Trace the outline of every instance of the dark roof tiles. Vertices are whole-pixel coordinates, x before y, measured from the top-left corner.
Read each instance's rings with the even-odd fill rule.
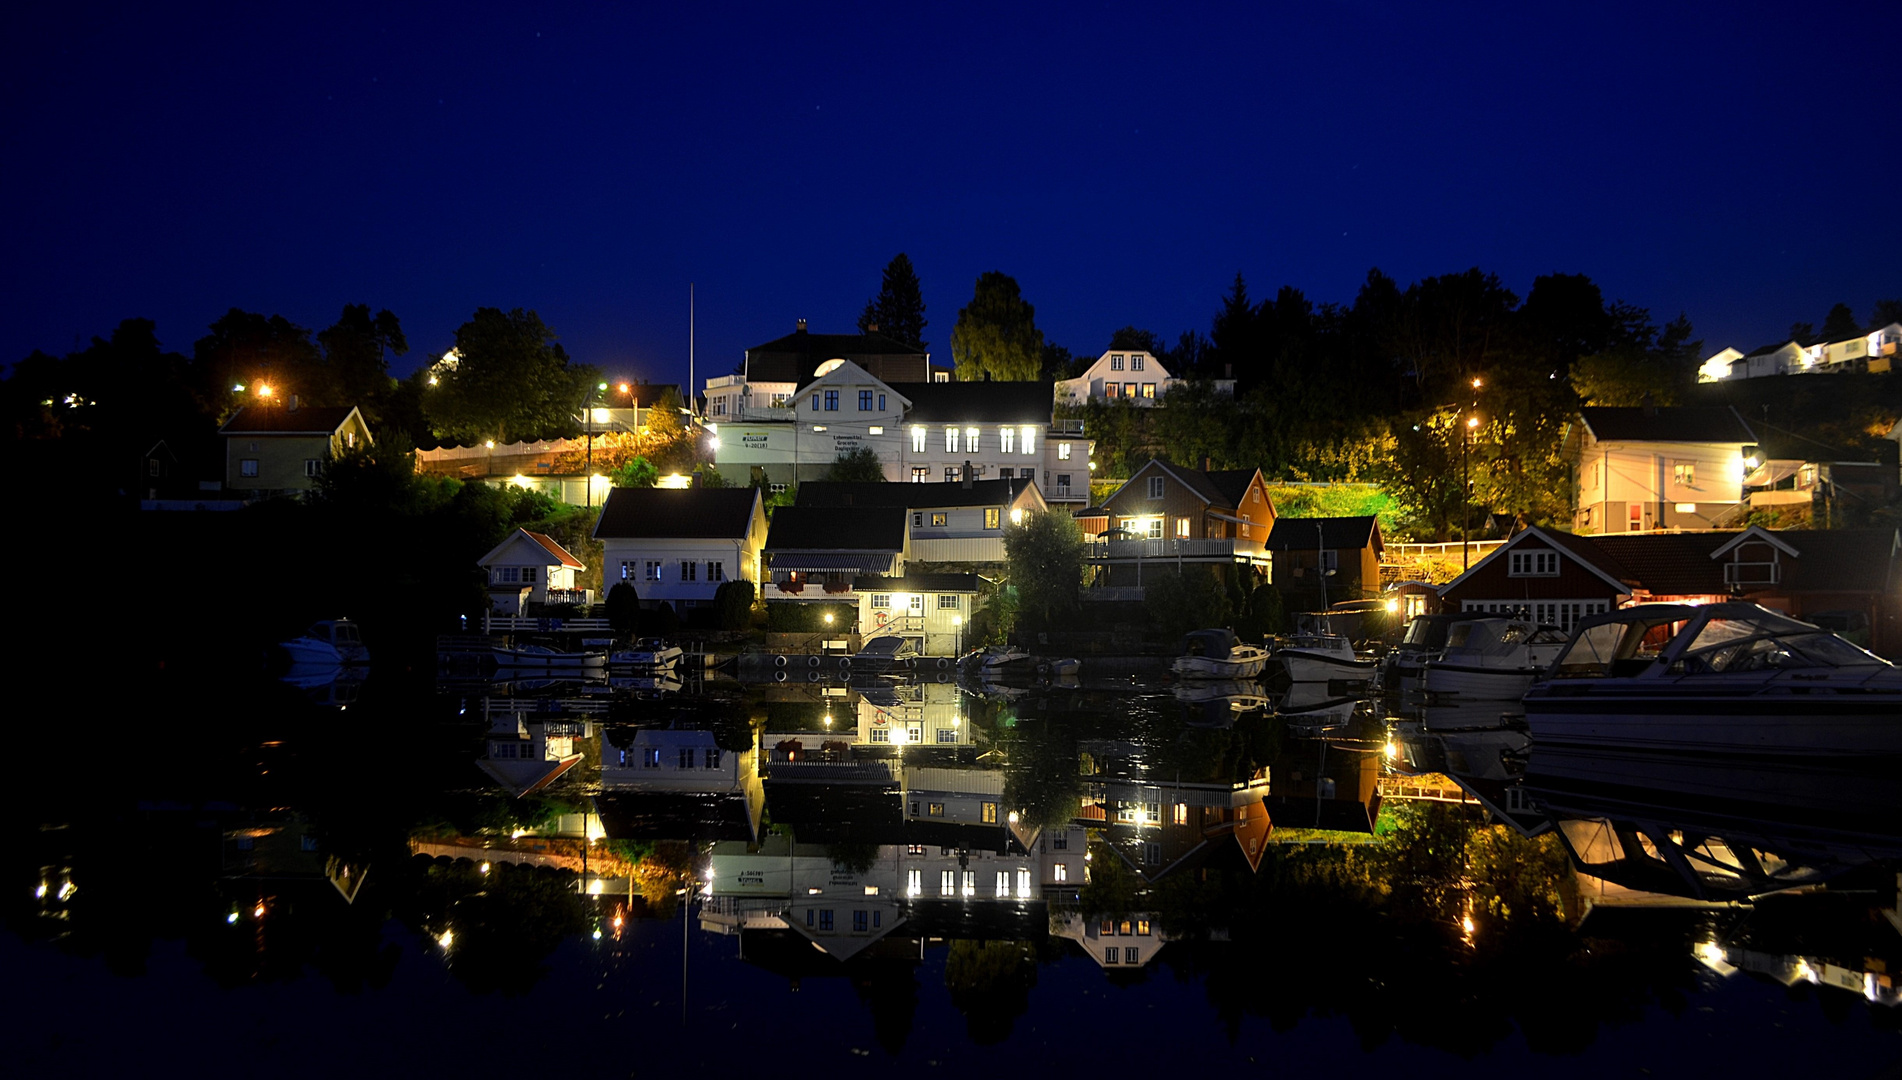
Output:
[[[907,532],[906,509],[901,507],[823,507],[795,505],[779,507],[773,514],[766,545],[767,551],[806,550],[873,551],[899,551],[904,548]]]
[[[1753,443],[1758,440],[1751,428],[1729,407],[1699,407],[1591,406],[1580,409],[1581,417],[1597,441],[1654,441],[1690,443]]]
[[[609,494],[592,535],[597,539],[634,539],[743,538],[748,533],[758,496],[756,488],[706,489],[615,488]]]

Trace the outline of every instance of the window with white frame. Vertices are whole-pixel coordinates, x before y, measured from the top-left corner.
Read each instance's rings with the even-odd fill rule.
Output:
[[[1125,367],[1125,357],[1120,354],[1112,354],[1111,359],[1111,370],[1116,371],[1122,371]]]
[[[636,575],[638,563],[631,561],[623,560],[620,564],[620,579],[624,581],[633,579]]]
[[[858,405],[859,411],[873,411],[874,391],[868,390],[860,390],[858,396]]]
[[[1682,487],[1694,487],[1696,482],[1694,461],[1673,462],[1673,480],[1675,485]]]
[[[995,898],[1009,898],[1010,892],[1010,872],[1006,870],[1000,870],[995,872]]]
[[[1178,538],[1188,538],[1191,534],[1191,520],[1187,517],[1178,517],[1176,520],[1176,528],[1175,533]]]
[[[980,438],[979,429],[975,427],[970,427],[965,429],[967,451],[973,453],[978,453],[980,450]]]
[[[999,428],[999,439],[1000,453],[1009,454],[1013,452],[1015,441],[1015,433],[1013,428],[1006,426]]]
[[[1030,871],[1026,868],[1018,868],[1016,872],[1017,879],[1016,896],[1021,899],[1029,897],[1031,886],[1031,878]]]
[[[1105,965],[1119,965],[1120,947],[1112,945],[1104,947]]]
[[[923,483],[928,482],[930,470],[928,466],[915,466],[911,468],[911,478],[913,483]]]
[[[960,596],[956,594],[939,594],[937,607],[941,610],[950,610],[955,611],[960,609]]]
[[[1140,371],[1144,370],[1144,357],[1139,354],[1130,356],[1130,364],[1129,366],[1131,371]]]
[[[1070,459],[1071,453],[1071,444],[1068,442],[1059,442],[1057,457],[1060,460],[1066,461]]]
[[[651,582],[660,582],[662,578],[662,563],[657,560],[647,560],[645,564],[644,580]]]
[[[1533,576],[1550,577],[1559,575],[1559,553],[1549,549],[1533,549],[1509,552],[1509,577],[1528,577]]]
[[[692,560],[680,560],[680,581],[689,582],[697,580],[697,563]]]
[[[1153,499],[1159,499],[1164,497],[1165,489],[1165,479],[1160,476],[1151,476],[1148,481],[1148,498]]]
[[[1161,539],[1163,534],[1163,519],[1160,517],[1154,517],[1147,520],[1146,534],[1148,539]]]
[[[1067,881],[1068,869],[1067,864],[1060,862],[1053,864],[1052,871],[1052,875],[1053,881],[1060,883]]]
[[[945,452],[950,453],[960,453],[960,430],[955,427],[947,427],[944,432],[945,438]]]
[[[913,453],[924,453],[926,447],[927,429],[920,425],[914,425],[911,430],[911,449]]]
[[[908,896],[919,896],[922,891],[922,869],[907,869],[907,877],[906,892]]]
[[[871,594],[871,599],[870,606],[875,609],[889,609],[891,605],[891,594]]]
[[[1024,425],[1020,429],[1021,453],[1025,455],[1033,454],[1034,437],[1037,429],[1030,425]]]
[[[947,869],[940,872],[940,897],[950,897],[956,895],[956,871]]]
[[[723,562],[709,560],[707,564],[706,580],[710,582],[716,582],[725,580]]]
[[[953,466],[947,466],[944,470],[944,481],[948,483],[956,482],[960,479],[958,467]]]

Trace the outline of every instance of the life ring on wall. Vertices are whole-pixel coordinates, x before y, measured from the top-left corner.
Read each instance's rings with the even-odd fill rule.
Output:
[[[936,659],[935,666],[941,670],[949,669],[952,663],[949,657],[941,657]]]
[[[787,673],[782,670],[774,672],[774,681],[782,683],[787,680]]]
[[[812,655],[808,657],[808,666],[811,668],[817,668],[820,664],[820,657],[816,655]]]
[[[888,619],[888,615],[885,611],[876,612],[875,621],[879,627],[884,626]]]
[[[810,670],[808,676],[809,682],[815,683],[821,681],[821,674],[816,670]]]
[[[774,666],[780,668],[786,667],[789,659],[784,655],[776,655],[774,658]]]
[[[851,658],[848,656],[842,656],[838,658],[838,666],[842,669],[850,668],[851,663]]]

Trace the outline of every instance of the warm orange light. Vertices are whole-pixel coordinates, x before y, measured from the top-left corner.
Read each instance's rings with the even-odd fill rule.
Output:
[[[1469,417],[1466,422],[1466,425],[1469,429],[1476,428],[1479,422],[1476,417]]]
[[[624,382],[618,387],[620,393],[627,394],[630,390],[630,385]]]
[[[274,392],[273,388],[267,384],[260,384],[257,389],[257,392],[260,397],[268,398],[272,396]]]
[[[1476,376],[1472,381],[1473,388],[1477,390],[1482,386],[1482,380]]]

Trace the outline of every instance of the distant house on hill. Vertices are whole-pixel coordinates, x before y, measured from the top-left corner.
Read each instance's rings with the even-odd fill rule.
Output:
[[[769,417],[767,410],[786,404],[797,388],[813,380],[820,367],[833,360],[847,360],[883,383],[933,381],[928,353],[875,330],[850,334],[819,334],[808,332],[806,319],[798,319],[795,332],[746,350],[740,371],[706,380],[706,414],[712,422]]]
[[[1629,407],[1585,407],[1566,431],[1561,451],[1574,463],[1577,479],[1573,529],[1583,533],[1641,532],[1669,528],[1709,528],[1743,499],[1742,483],[1758,437],[1732,407]]]
[[[1034,479],[1015,479],[968,480],[961,483],[851,483],[810,480],[799,487],[796,504],[803,507],[901,507],[911,514],[911,559],[921,562],[1004,563],[1002,527],[1047,508]]]
[[[230,418],[220,430],[226,450],[225,485],[227,492],[244,492],[253,497],[302,492],[313,489],[326,463],[346,450],[372,444],[371,431],[356,407],[300,407],[294,395],[283,405],[248,405]]]

